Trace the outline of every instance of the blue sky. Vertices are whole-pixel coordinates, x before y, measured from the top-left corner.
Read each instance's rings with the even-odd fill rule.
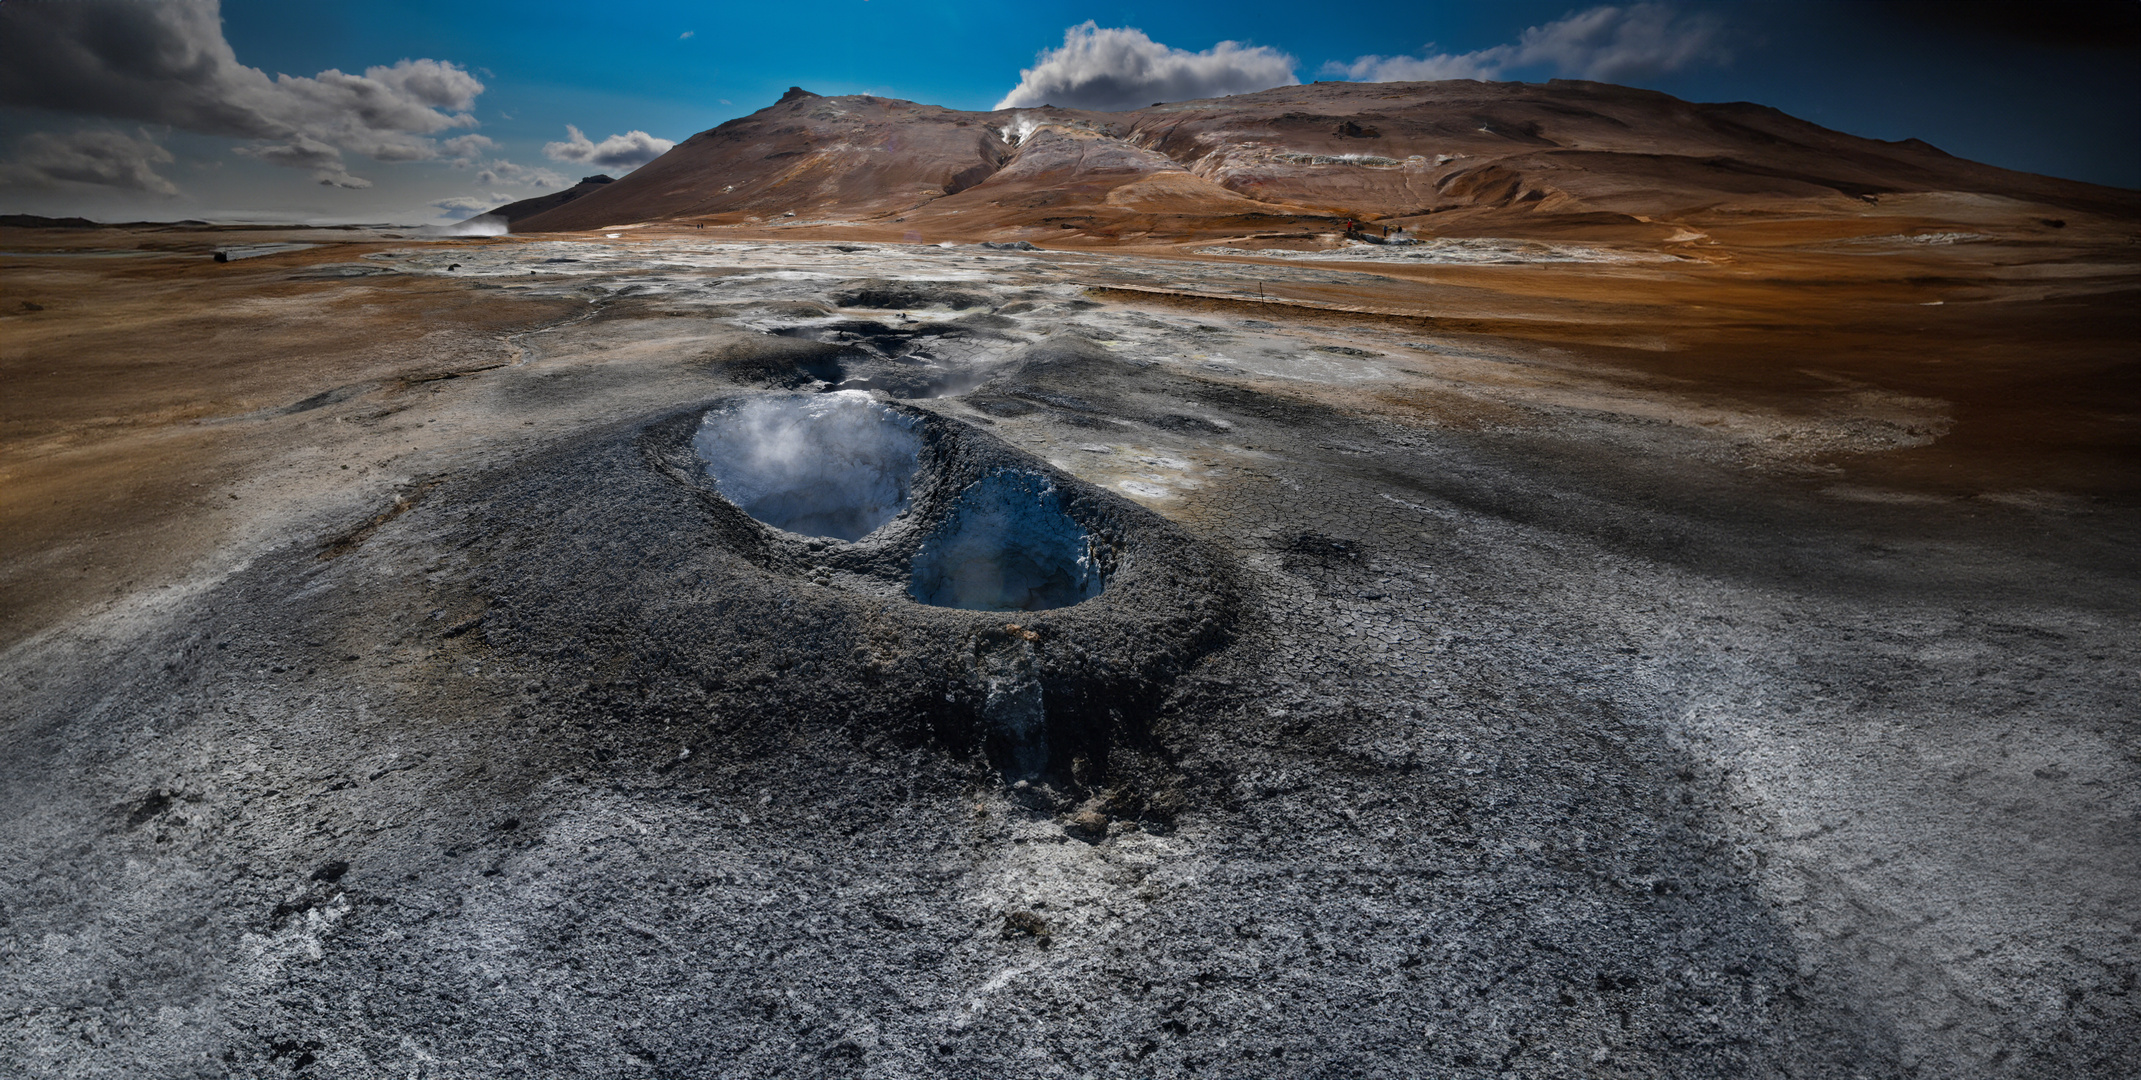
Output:
[[[176,1],[206,15],[183,27],[169,18],[148,29],[210,52],[228,43],[230,76],[209,87],[116,86],[113,31],[146,4],[1,4],[0,81],[0,212],[79,213],[97,217],[438,221],[495,198],[525,197],[594,171],[619,172],[661,146],[769,104],[791,84],[828,94],[866,92],[968,109],[990,109],[1019,89],[1027,68],[1031,95],[1074,98],[1114,76],[1091,68],[1154,59],[1177,70],[1163,96],[1297,79],[1474,76],[1530,80],[1591,75],[1697,100],[1753,100],[1856,135],[1923,138],[1953,153],[2017,169],[2141,187],[2141,70],[2131,0],[2092,5],[1766,2],[1590,5],[1561,2],[1453,3],[964,3],[912,0],[791,0],[785,3],[457,3],[224,0],[218,41],[213,3]],[[395,68],[378,77],[412,112],[393,120],[347,118],[325,83],[271,86],[276,75],[362,74],[409,59],[444,65]],[[1038,58],[1087,22],[1080,53],[1037,68]],[[25,17],[56,9],[103,9],[106,17],[61,25]],[[224,115],[238,106],[258,114],[248,121]]]

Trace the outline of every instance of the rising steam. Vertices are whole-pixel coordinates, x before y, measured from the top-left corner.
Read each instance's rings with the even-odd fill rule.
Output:
[[[1041,125],[1042,123],[1027,115],[1019,114],[999,130],[1000,137],[1014,146],[1022,145]]]
[[[857,390],[820,395],[760,397],[708,413],[694,438],[693,447],[721,494],[754,518],[787,531],[854,541],[872,532],[906,509],[922,444],[913,418],[897,413]]]
[[[431,235],[457,237],[483,237],[505,235],[509,230],[506,219],[494,214],[484,214],[448,225],[432,227],[426,231]]]

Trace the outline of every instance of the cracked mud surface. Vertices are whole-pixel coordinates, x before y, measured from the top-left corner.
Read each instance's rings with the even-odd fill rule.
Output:
[[[0,667],[0,1054],[29,1076],[2118,1076],[2141,1052],[2135,993],[2141,854],[2134,492],[2115,432],[2131,421],[2129,268],[2055,276],[1970,264],[1984,295],[1931,316],[1903,280],[1955,251],[1901,253],[1862,299],[1745,326],[1759,287],[1707,268],[1586,270],[1462,268],[1434,281],[1272,262],[738,241],[651,232],[625,240],[330,244],[234,262],[10,256],[40,312],[7,318],[8,364],[48,404],[10,415],[6,658]],[[697,473],[690,433],[724,401],[839,387],[873,390],[929,433],[910,513],[854,544],[779,533],[728,506]],[[1046,478],[1113,561],[1099,597],[1050,611],[973,612],[913,603],[904,568],[971,483],[998,470]],[[1285,295],[1421,304],[1467,328],[1086,290],[1110,282],[1236,293],[1258,279]],[[2028,347],[2042,365],[2015,383],[1922,361]],[[2030,419],[2093,394],[2096,413],[2049,434]],[[162,340],[172,363],[109,355],[118,340]],[[1684,325],[1637,331],[1657,303],[1690,305]],[[156,290],[192,291],[199,309],[153,307]],[[1763,268],[1784,277],[1819,260],[1801,250]]]

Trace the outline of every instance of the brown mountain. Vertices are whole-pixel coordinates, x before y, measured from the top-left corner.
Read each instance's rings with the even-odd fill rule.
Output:
[[[596,174],[584,178],[571,188],[506,204],[477,216],[482,217],[499,217],[510,223],[562,206],[614,182],[615,179],[605,174]]]
[[[823,222],[909,230],[931,238],[1179,239],[1359,218],[1443,232],[1520,228],[1533,232],[1774,215],[1849,217],[1889,197],[1940,193],[1930,216],[1996,212],[2051,222],[2075,215],[2133,216],[2141,206],[2138,193],[2006,170],[1956,158],[1920,141],[1887,142],[1842,134],[1757,104],[1694,104],[1660,93],[1592,82],[1488,83],[1461,80],[1419,83],[1320,83],[1116,114],[1052,108],[968,112],[868,96],[822,97],[794,88],[773,106],[699,134],[614,184],[513,221],[514,231],[580,230],[648,220],[730,225]]]

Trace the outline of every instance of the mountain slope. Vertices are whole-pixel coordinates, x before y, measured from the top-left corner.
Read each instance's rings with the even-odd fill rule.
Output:
[[[594,197],[537,216],[519,225],[516,231],[593,228],[609,222],[666,219],[772,217],[789,210],[871,216],[894,213],[993,175],[1010,153],[1000,134],[987,123],[991,116],[863,96],[830,99],[793,88],[778,104],[690,138]]]
[[[518,201],[500,206],[478,217],[497,217],[511,223],[560,206],[598,190],[603,186],[614,182],[614,178],[603,173],[584,178],[574,186],[565,190]]]
[[[1591,82],[1486,83],[1461,80],[1423,83],[1324,83],[1113,114],[1049,108],[966,112],[866,96],[822,97],[794,88],[774,106],[701,133],[606,189],[514,222],[515,231],[579,230],[635,221],[676,220],[725,225],[814,220],[911,226],[922,233],[1005,237],[1066,229],[1099,239],[1162,238],[1359,218],[1440,229],[1473,225],[1585,226],[1753,213],[1848,216],[1866,203],[1897,195],[1958,193],[2012,202],[2016,211],[2132,217],[2141,203],[2136,193],[2005,170],[1956,158],[1916,140],[1892,143],[1842,134],[1756,104],[1694,104],[1660,93]]]

